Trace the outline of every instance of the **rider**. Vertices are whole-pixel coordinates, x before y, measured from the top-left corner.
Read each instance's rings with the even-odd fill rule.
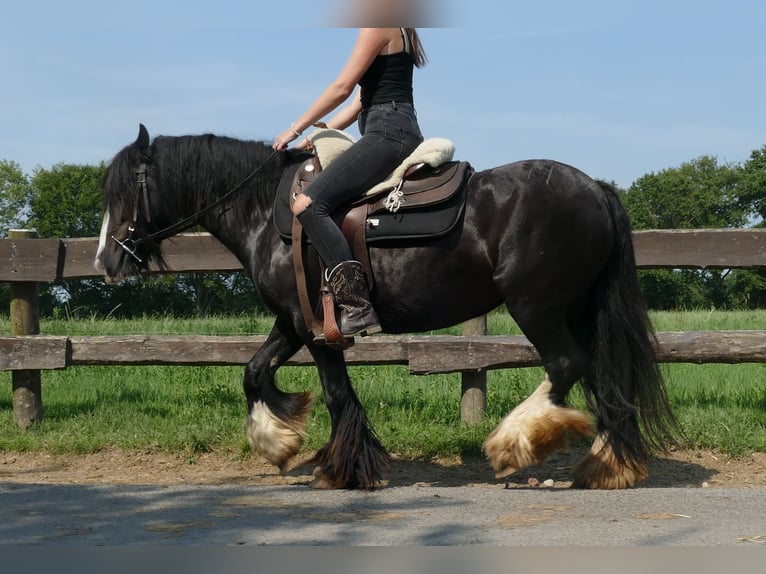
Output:
[[[427,61],[416,30],[412,28],[361,28],[349,59],[338,77],[294,123],[274,141],[274,150],[285,150],[290,142],[301,136],[303,131],[335,109],[349,97],[357,84],[359,88],[350,103],[327,122],[329,128],[345,129],[357,119],[361,138],[323,170],[314,180],[305,194],[299,195],[292,208],[327,268],[325,278],[341,311],[340,331],[344,337],[376,333],[381,330],[377,316],[371,305],[369,290],[361,264],[353,259],[351,250],[342,232],[331,216],[338,206],[360,195],[390,174],[423,140],[413,104],[413,66],[422,67]],[[304,140],[297,147],[304,148],[309,144]]]

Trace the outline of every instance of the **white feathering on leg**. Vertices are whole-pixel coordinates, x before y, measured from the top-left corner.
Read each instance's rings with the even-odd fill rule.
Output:
[[[575,470],[573,487],[591,489],[617,489],[630,488],[648,476],[648,471],[645,464],[634,462],[630,464],[626,461],[620,462],[610,444],[608,432],[600,432],[594,441],[588,454]]]
[[[259,401],[254,403],[250,413],[247,434],[248,440],[253,450],[261,455],[284,472],[288,461],[297,454],[301,447],[306,434],[302,427],[293,425],[293,426],[277,417],[265,403]]]
[[[593,435],[592,422],[586,414],[571,408],[557,406],[550,399],[552,384],[547,376],[533,393],[505,417],[485,441],[484,449],[499,479],[529,465],[541,462],[554,451],[567,445],[567,433]]]

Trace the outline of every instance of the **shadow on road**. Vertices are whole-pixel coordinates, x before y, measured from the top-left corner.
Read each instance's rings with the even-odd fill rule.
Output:
[[[459,464],[413,460],[396,460],[392,462],[388,473],[389,479],[388,486],[395,487],[402,486],[425,485],[437,487],[450,487],[482,484],[491,485],[506,485],[513,488],[531,488],[530,484],[542,483],[547,480],[553,480],[556,487],[568,487],[571,483],[572,472],[587,453],[587,448],[576,448],[564,452],[556,453],[543,463],[523,469],[505,479],[495,479],[493,470],[485,459],[478,457],[466,458]],[[638,484],[637,488],[699,487],[716,475],[716,471],[707,468],[700,464],[664,457],[657,457],[650,460],[649,478]]]

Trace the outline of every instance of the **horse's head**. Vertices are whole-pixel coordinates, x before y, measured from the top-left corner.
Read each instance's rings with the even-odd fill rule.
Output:
[[[141,124],[136,141],[122,149],[114,158],[107,169],[102,185],[103,217],[98,247],[94,264],[97,271],[104,274],[106,281],[112,283],[137,274],[146,269],[150,260],[154,258],[161,260],[158,243],[152,240],[151,235],[155,230],[156,220],[152,213],[152,198],[156,193],[156,179],[151,175],[154,152],[147,129]]]

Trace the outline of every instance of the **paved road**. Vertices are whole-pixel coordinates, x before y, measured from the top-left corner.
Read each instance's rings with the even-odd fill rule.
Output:
[[[150,544],[261,545],[557,545],[693,545],[766,546],[766,491],[762,489],[643,489],[598,492],[551,489],[504,489],[502,485],[473,487],[395,487],[373,492],[317,492],[302,486],[142,486],[40,485],[0,483],[0,544],[109,545]]]

